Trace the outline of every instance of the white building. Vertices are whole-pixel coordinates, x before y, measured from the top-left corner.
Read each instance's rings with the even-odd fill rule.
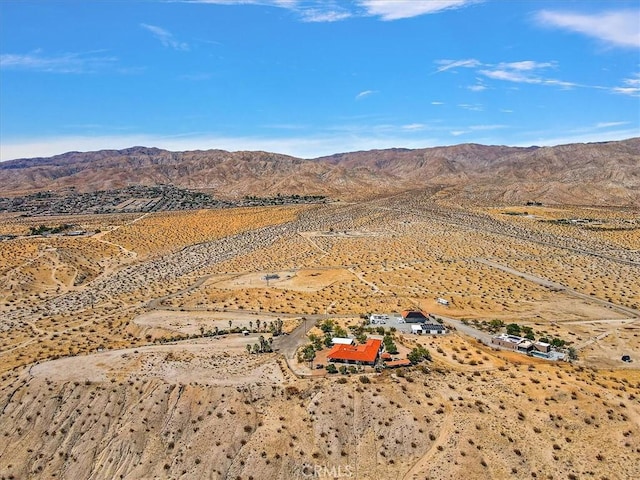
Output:
[[[372,324],[386,324],[389,319],[389,315],[377,314],[371,314],[369,318],[369,323]]]
[[[438,335],[446,334],[446,329],[443,325],[439,324],[422,324],[421,326],[422,330],[425,334]]]
[[[335,345],[352,345],[354,344],[354,340],[350,338],[337,337],[333,337],[335,338],[332,338],[332,344]]]

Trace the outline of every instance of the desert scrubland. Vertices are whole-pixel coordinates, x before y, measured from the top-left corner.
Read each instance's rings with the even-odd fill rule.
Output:
[[[624,479],[640,477],[640,233],[638,212],[620,209],[526,206],[466,209],[437,202],[421,191],[384,199],[347,203],[84,217],[71,221],[87,232],[81,236],[28,236],[30,225],[72,223],[64,219],[6,217],[2,233],[19,235],[0,243],[1,288],[0,315],[0,478],[269,478],[449,479],[466,478]],[[577,350],[574,362],[551,362],[489,347],[459,330],[438,338],[394,333],[404,352],[420,343],[431,352],[432,360],[411,368],[376,373],[370,368],[354,375],[329,375],[296,363],[291,345],[294,335],[272,339],[272,324],[282,320],[285,333],[324,318],[337,318],[343,326],[357,325],[368,312],[393,313],[418,308],[442,318],[481,323],[495,320],[531,327],[536,337],[558,337]],[[275,353],[248,354],[247,349],[262,339],[275,345]],[[624,353],[635,361],[629,364],[619,361]],[[447,298],[449,306],[438,305],[436,298]]]

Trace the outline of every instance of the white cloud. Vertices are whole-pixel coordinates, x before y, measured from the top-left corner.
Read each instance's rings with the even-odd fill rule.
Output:
[[[439,105],[444,105],[444,102],[436,101],[432,101],[431,104],[434,105],[438,106]]]
[[[413,123],[411,124],[404,125],[403,124],[402,129],[409,131],[416,131],[423,130],[427,127],[426,126],[425,124],[417,123]]]
[[[486,85],[478,84],[476,85],[468,86],[467,88],[472,91],[477,92],[483,91],[487,89]]]
[[[458,107],[471,111],[483,111],[483,106],[479,104],[458,104]]]
[[[614,87],[610,90],[614,93],[632,96],[636,97],[640,96],[640,72],[633,77],[625,79],[623,81],[623,86]]]
[[[366,90],[357,94],[355,98],[356,100],[360,100],[369,96],[377,92],[373,90]]]
[[[322,10],[313,8],[311,9],[306,9],[299,12],[303,21],[308,22],[314,22],[318,23],[323,22],[334,22],[343,20],[348,18],[352,16],[352,13],[342,10]]]
[[[346,9],[345,6],[332,1],[310,0],[303,2],[295,0],[181,0],[187,3],[197,3],[227,5],[256,5],[283,8],[296,13],[303,22],[334,22],[343,20],[352,17],[354,13]]]
[[[54,73],[91,73],[113,65],[119,60],[115,57],[100,55],[101,52],[75,53],[66,53],[50,56],[45,55],[40,49],[31,53],[25,54],[4,54],[0,55],[0,68],[4,69],[27,70]]]
[[[189,49],[189,45],[187,43],[176,40],[173,34],[166,30],[158,26],[141,23],[140,26],[150,32],[160,41],[163,46],[176,50],[180,50],[185,51]]]
[[[445,10],[454,9],[485,1],[486,0],[359,0],[355,2],[347,2],[336,0],[173,0],[188,3],[212,4],[221,5],[257,5],[284,8],[297,14],[303,22],[331,22],[340,21],[351,17],[370,16],[377,17],[385,21],[396,20],[441,12]]]
[[[478,60],[472,59],[467,59],[463,60],[439,60],[435,63],[442,65],[435,71],[438,73],[457,68],[475,68],[482,65]]]
[[[478,3],[478,0],[360,0],[359,5],[365,8],[368,14],[374,16],[378,16],[382,19],[388,21],[414,17],[426,14],[436,13],[444,10],[463,7],[474,3]]]
[[[618,121],[620,122],[601,122],[596,124],[595,127],[600,129],[601,128],[608,128],[620,126],[629,124],[629,122],[622,122]]]
[[[579,33],[599,39],[607,44],[615,46],[636,48],[640,47],[640,10],[612,11],[590,15],[586,14],[543,10],[537,13],[536,18],[538,22],[546,26],[560,28]]]

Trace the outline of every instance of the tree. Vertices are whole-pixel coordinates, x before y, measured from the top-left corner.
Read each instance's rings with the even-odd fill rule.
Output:
[[[251,354],[251,345],[249,344],[247,344],[246,347],[247,352],[250,354]]]
[[[250,320],[249,323],[250,330],[254,329],[253,328],[253,321]]]
[[[335,336],[343,338],[347,336],[347,331],[343,328],[339,326],[336,326],[333,331]]]
[[[519,336],[521,332],[521,329],[519,325],[515,323],[512,323],[506,326],[506,330],[507,334],[512,335]]]
[[[413,365],[419,363],[424,360],[431,360],[431,356],[429,351],[421,345],[414,348],[407,356]]]
[[[320,329],[325,333],[330,333],[333,331],[334,327],[334,321],[330,319],[325,319],[319,326]]]
[[[389,336],[388,334],[383,337],[383,341],[384,347],[387,352],[391,354],[397,354],[398,350],[396,345],[393,339],[390,334]]]
[[[316,351],[313,345],[309,344],[303,348],[302,353],[302,357],[303,361],[308,362],[310,362],[314,360],[315,356],[315,351]]]
[[[489,322],[489,330],[494,333],[501,329],[504,325],[503,321],[498,319],[494,319]]]
[[[233,321],[232,323],[232,320],[230,320],[228,321],[229,325],[230,330],[231,329]]]
[[[338,373],[338,369],[336,367],[333,363],[328,363],[325,368],[328,373],[330,374],[334,374]]]
[[[570,360],[577,360],[578,358],[577,352],[575,348],[573,347],[569,347],[568,350],[568,356]]]

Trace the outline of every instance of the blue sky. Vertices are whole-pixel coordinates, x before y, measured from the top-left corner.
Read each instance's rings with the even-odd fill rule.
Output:
[[[353,1],[279,0],[126,1],[102,0],[0,0],[0,155],[2,160],[62,153],[143,145],[178,150],[210,149],[274,151],[309,158],[338,152],[396,147],[416,148],[467,143],[529,146],[624,139],[640,135],[640,2],[636,0],[579,1],[473,0],[364,0]]]

